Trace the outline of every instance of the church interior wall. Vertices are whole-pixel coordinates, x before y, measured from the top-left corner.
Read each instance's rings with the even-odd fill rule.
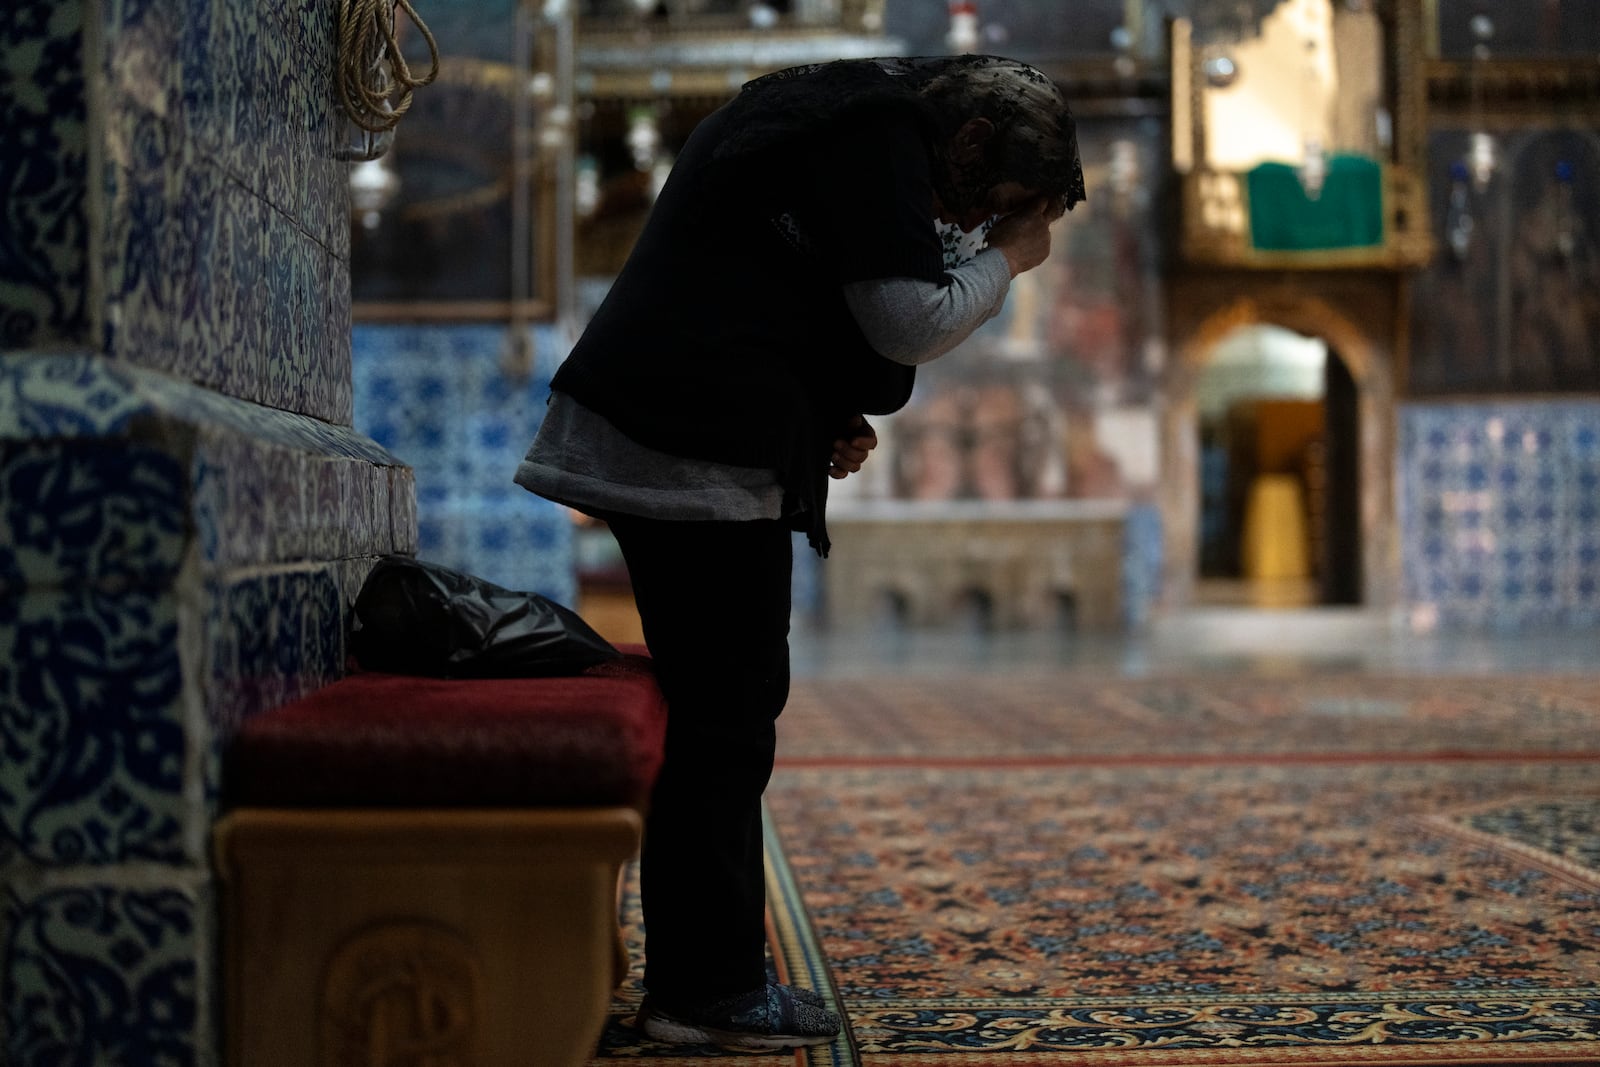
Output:
[[[1472,130],[1442,123],[1429,138],[1431,210],[1441,250],[1415,282],[1406,402],[1401,408],[1396,456],[1406,613],[1418,629],[1469,627],[1500,631],[1556,626],[1593,626],[1600,617],[1600,403],[1595,400],[1600,370],[1600,137],[1560,117],[1495,130],[1499,167],[1479,181],[1465,166]]]

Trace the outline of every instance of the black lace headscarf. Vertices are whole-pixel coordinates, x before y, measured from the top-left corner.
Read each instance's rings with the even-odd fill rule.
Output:
[[[927,125],[939,165],[932,167],[935,189],[947,210],[963,215],[979,205],[992,187],[1010,180],[1050,197],[1058,208],[1069,209],[1086,198],[1075,124],[1070,108],[1054,82],[1036,68],[1015,60],[985,55],[847,60],[790,68],[750,81],[729,105],[736,117],[732,132],[714,152],[714,161],[726,161],[831,127],[842,119],[878,106],[910,109]],[[980,157],[968,165],[954,166],[942,154],[964,122],[981,117],[992,121],[996,130]]]

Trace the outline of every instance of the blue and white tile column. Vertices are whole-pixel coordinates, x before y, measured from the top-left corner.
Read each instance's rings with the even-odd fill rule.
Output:
[[[4,239],[0,247],[0,1061],[12,1067],[81,1063],[214,1064],[220,1056],[216,925],[207,844],[219,797],[218,754],[237,722],[340,675],[347,606],[376,555],[416,548],[413,472],[351,425],[347,186],[335,150],[346,135],[332,104],[333,5],[222,0],[12,0],[0,23],[0,186]]]
[[[1405,597],[1412,622],[1418,629],[1477,629],[1508,632],[1600,625],[1600,401],[1572,400],[1472,401],[1407,405],[1400,416],[1399,491]]]

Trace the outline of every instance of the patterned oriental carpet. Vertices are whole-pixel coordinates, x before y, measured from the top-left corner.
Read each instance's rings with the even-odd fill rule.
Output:
[[[930,1067],[1600,1063],[1600,678],[1202,677],[1130,680],[1061,675],[800,682],[781,722],[780,766],[767,798],[788,865],[825,954],[866,1067]]]

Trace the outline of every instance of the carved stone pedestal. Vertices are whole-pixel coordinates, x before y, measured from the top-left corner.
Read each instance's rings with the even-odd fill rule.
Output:
[[[639,846],[641,821],[634,808],[569,810],[333,810],[239,809],[217,824],[216,853],[223,884],[228,1062],[234,1067],[356,1067],[423,1062],[440,1067],[578,1067],[591,1056],[619,974],[616,892],[620,867]]]

